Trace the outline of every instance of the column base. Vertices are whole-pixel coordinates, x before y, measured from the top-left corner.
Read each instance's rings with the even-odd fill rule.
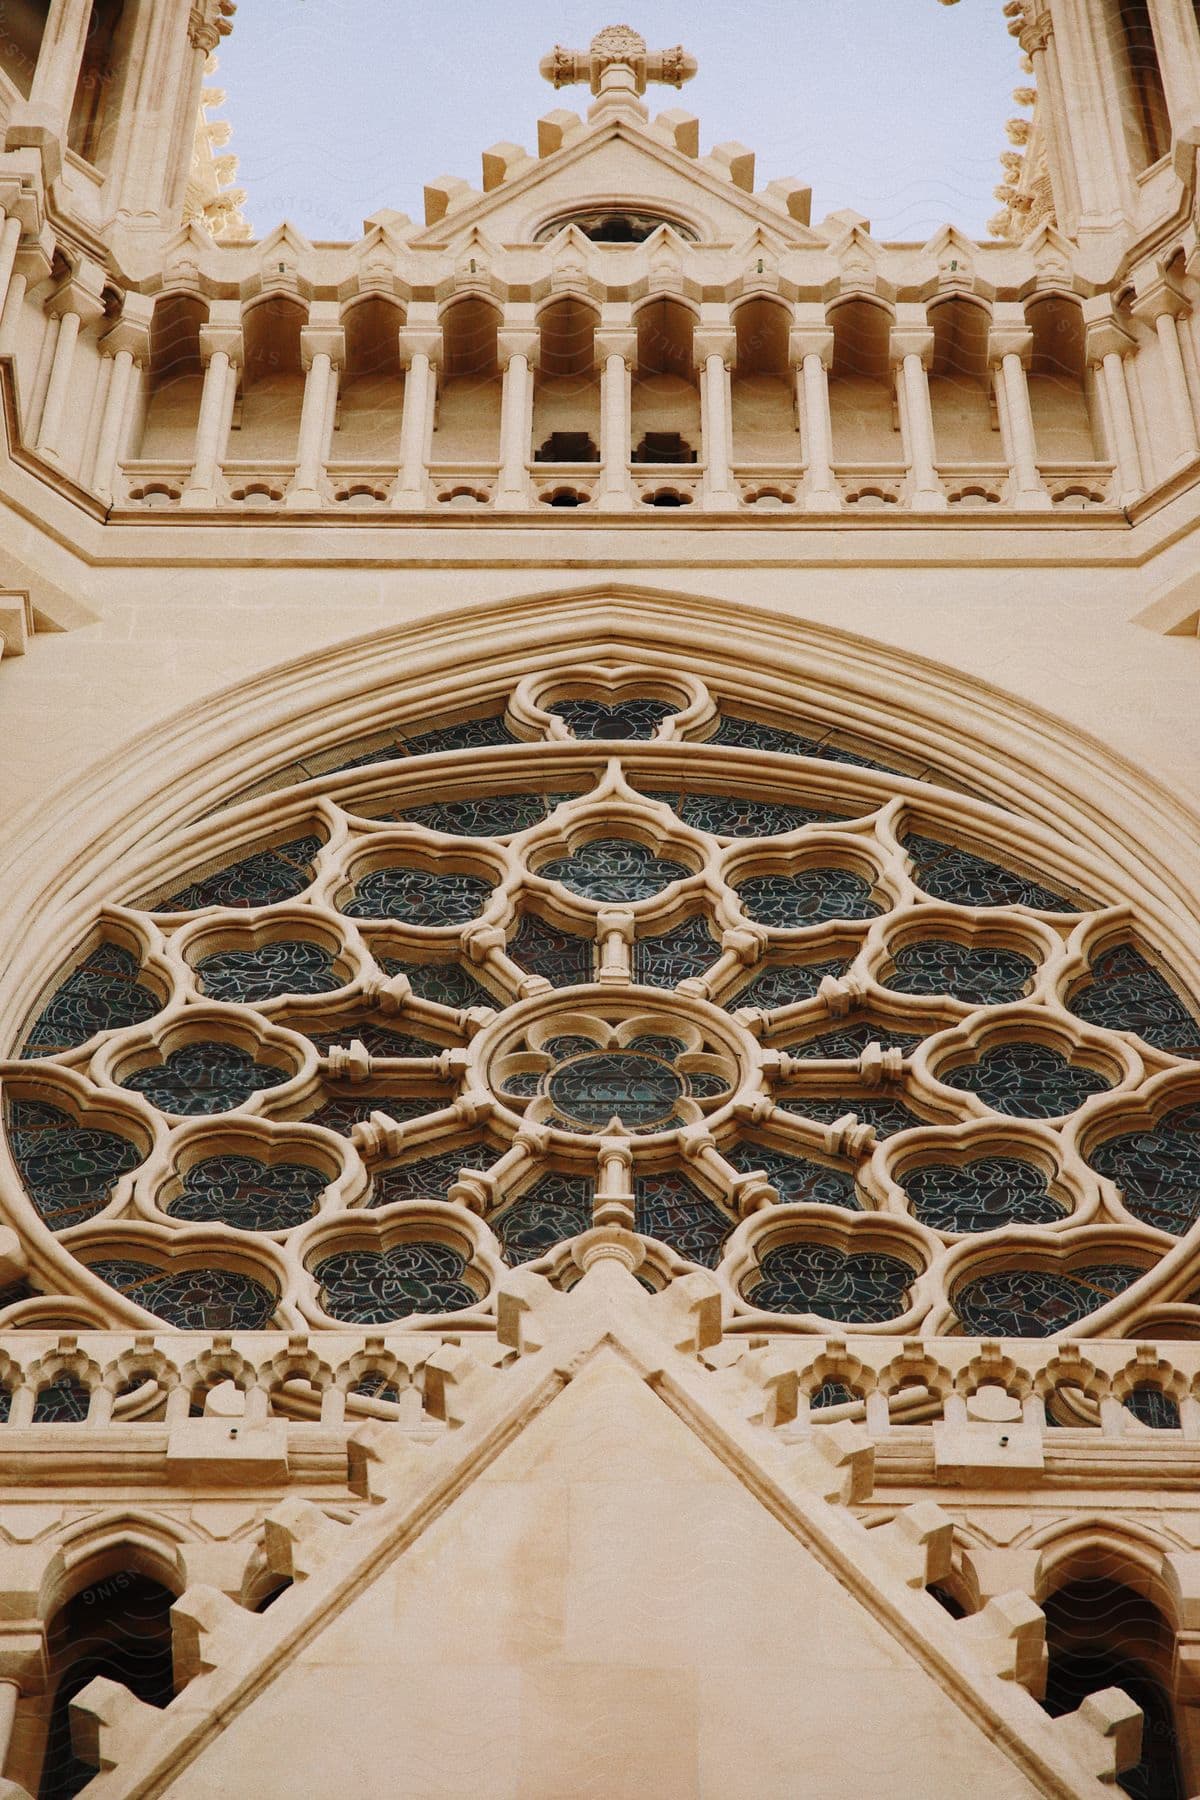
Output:
[[[322,497],[318,489],[314,487],[289,488],[285,494],[283,502],[285,509],[300,510],[315,510],[321,507],[323,503]]]
[[[1019,491],[1013,497],[1013,507],[1018,510],[1047,512],[1053,510],[1053,499],[1044,486],[1039,488]]]
[[[420,489],[400,489],[393,493],[389,502],[390,510],[414,512],[427,510],[427,496]]]
[[[503,490],[496,493],[493,503],[493,510],[497,511],[522,512],[531,510],[532,503],[528,492],[524,490]]]
[[[701,511],[732,512],[741,510],[741,494],[733,490],[717,490],[704,493],[701,499]]]
[[[946,494],[939,488],[917,490],[911,496],[908,503],[910,510],[917,511],[941,512],[947,510],[949,504]]]
[[[596,498],[596,510],[609,513],[632,513],[635,509],[635,502],[631,493],[624,489],[601,491]]]
[[[214,508],[219,504],[219,497],[216,488],[185,487],[180,498],[179,505],[181,509],[192,510],[206,510]]]

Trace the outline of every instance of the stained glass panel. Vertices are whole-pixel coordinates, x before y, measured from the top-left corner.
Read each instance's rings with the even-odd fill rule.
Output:
[[[525,913],[521,919],[518,930],[508,943],[507,950],[509,957],[528,973],[540,975],[557,987],[588,983],[592,980],[594,948],[592,941],[561,930],[532,913]]]
[[[847,956],[815,962],[803,963],[798,962],[774,963],[762,967],[749,983],[726,1002],[730,1008],[755,1007],[765,1010],[772,1010],[799,1003],[813,997],[826,977],[837,979],[844,975],[852,960]]]
[[[1020,904],[1037,910],[1058,913],[1087,909],[1092,903],[1069,898],[1038,881],[951,844],[923,834],[909,833],[900,842],[913,863],[913,881],[930,897],[965,906],[987,907]]]
[[[358,1324],[382,1324],[410,1314],[455,1311],[477,1305],[479,1296],[464,1279],[466,1260],[448,1245],[433,1240],[410,1240],[383,1251],[361,1249],[338,1252],[317,1263],[312,1273],[320,1287],[320,1302],[327,1314],[343,1322]]]
[[[746,913],[757,922],[776,929],[794,930],[833,920],[864,920],[879,916],[884,909],[873,898],[870,884],[855,872],[832,866],[803,868],[794,874],[773,874],[746,878],[735,885]]]
[[[277,1303],[277,1295],[262,1282],[233,1269],[207,1267],[172,1273],[136,1261],[112,1258],[90,1263],[92,1273],[129,1299],[179,1329],[191,1331],[259,1330],[269,1325]]]
[[[210,998],[253,1006],[283,995],[313,995],[336,990],[347,979],[334,971],[335,954],[330,948],[310,940],[294,939],[268,942],[250,949],[216,952],[204,958],[196,965],[201,990]]]
[[[46,1102],[16,1099],[8,1103],[7,1126],[10,1147],[20,1178],[38,1215],[51,1231],[59,1232],[95,1216],[108,1203],[119,1176],[137,1167],[143,1156],[132,1142],[113,1131],[75,1122],[67,1112]]]
[[[684,879],[692,872],[680,862],[656,856],[647,846],[633,839],[612,837],[593,839],[567,856],[554,859],[539,866],[537,873],[546,880],[558,882],[570,891],[594,902],[613,904],[631,903],[650,898],[675,881]]]
[[[290,1230],[314,1215],[330,1177],[310,1166],[294,1162],[268,1163],[254,1156],[225,1153],[204,1159],[188,1169],[183,1179],[183,1191],[165,1207],[171,1218],[200,1223],[215,1222],[240,1230],[270,1232]]]
[[[190,1043],[168,1054],[163,1060],[125,1075],[120,1085],[140,1093],[161,1111],[186,1116],[218,1113],[240,1106],[255,1092],[274,1087],[290,1079],[290,1072],[274,1065],[257,1063],[250,1053],[228,1043],[211,1041]]]
[[[810,1313],[845,1323],[880,1323],[900,1315],[908,1306],[908,1289],[915,1277],[912,1268],[897,1257],[874,1251],[847,1253],[828,1245],[801,1241],[780,1245],[760,1257],[760,1279],[746,1291],[746,1299],[754,1306],[777,1313]]]
[[[404,1201],[427,1199],[444,1201],[462,1169],[483,1164],[491,1160],[479,1145],[466,1144],[442,1153],[431,1155],[388,1168],[373,1170],[370,1206],[376,1208]]]
[[[844,813],[750,798],[686,793],[648,792],[648,798],[668,804],[685,823],[694,829],[722,837],[739,838],[762,837],[790,832],[810,824],[835,822],[846,817]]]
[[[990,1108],[1007,1116],[1050,1119],[1072,1113],[1091,1095],[1106,1091],[1110,1083],[1096,1071],[1072,1062],[1051,1047],[1033,1041],[999,1044],[985,1051],[977,1061],[940,1074],[938,1078],[951,1088],[976,1094]]]
[[[389,977],[401,974],[407,977],[416,996],[458,1010],[478,1006],[495,1007],[499,1004],[495,996],[458,962],[420,964],[380,955],[377,959],[382,970]]]
[[[306,1117],[306,1122],[349,1137],[355,1124],[369,1120],[373,1113],[380,1112],[400,1123],[435,1112],[449,1105],[453,1096],[449,1093],[441,1095],[403,1097],[383,1092],[357,1089],[353,1094],[331,1093]]]
[[[879,1138],[883,1139],[925,1123],[923,1119],[900,1101],[879,1099],[868,1095],[849,1094],[843,1097],[813,1097],[781,1098],[776,1103],[785,1111],[831,1126],[851,1112],[863,1123],[874,1127]]]
[[[567,795],[528,794],[497,795],[406,806],[374,815],[380,819],[400,820],[451,835],[504,837],[527,829],[545,819]]]
[[[962,1164],[932,1163],[907,1171],[902,1179],[914,1217],[932,1229],[949,1233],[987,1231],[1011,1224],[1041,1225],[1054,1223],[1063,1217],[1063,1208],[1050,1196],[1045,1173],[1033,1164],[1012,1156],[990,1156]]]
[[[709,741],[714,744],[748,747],[846,764],[893,774],[900,772],[863,754],[841,748],[824,737],[819,738],[781,728],[744,717],[723,713],[717,731]]]
[[[519,1265],[543,1255],[558,1243],[590,1229],[593,1221],[594,1183],[587,1179],[550,1173],[496,1215],[490,1222],[509,1265]]]
[[[654,736],[659,725],[679,710],[675,704],[643,697],[632,697],[609,704],[590,698],[556,701],[547,709],[562,719],[576,738],[608,740],[648,740]]]
[[[259,907],[295,898],[311,883],[313,868],[322,840],[314,835],[307,835],[277,846],[257,851],[195,880],[159,904],[160,910],[181,911],[213,906],[240,908]]]
[[[799,1059],[842,1060],[858,1059],[869,1044],[875,1043],[886,1049],[895,1048],[907,1053],[921,1041],[918,1035],[899,1032],[870,1021],[846,1024],[789,1046],[789,1054]]]
[[[1112,1262],[1074,1268],[1000,1270],[968,1282],[954,1294],[953,1303],[965,1333],[972,1336],[1043,1337],[1065,1330],[1119,1295],[1142,1275],[1140,1267]]]
[[[699,976],[721,956],[721,947],[714,939],[704,918],[694,916],[666,932],[636,939],[633,948],[633,977],[638,984],[671,989],[685,978]]]
[[[36,1019],[20,1053],[23,1058],[53,1056],[81,1045],[97,1033],[144,1022],[158,1012],[160,1003],[153,991],[138,980],[139,964],[137,957],[117,944],[103,943],[95,949],[65,978]]]
[[[711,1200],[681,1174],[641,1175],[635,1179],[636,1229],[642,1234],[660,1240],[681,1256],[704,1267],[715,1267],[721,1258],[725,1242],[735,1223]]]
[[[1177,1402],[1159,1388],[1147,1384],[1134,1387],[1126,1396],[1123,1402],[1124,1408],[1142,1423],[1152,1429],[1164,1430],[1175,1430],[1180,1428],[1180,1414]]]
[[[435,872],[415,867],[391,866],[372,871],[357,880],[352,898],[342,904],[339,910],[349,918],[401,920],[427,927],[448,927],[465,923],[476,917],[492,893],[492,884],[480,877],[454,872]]]
[[[1071,1011],[1085,1021],[1104,1029],[1132,1032],[1159,1049],[1183,1058],[1200,1059],[1200,1023],[1164,976],[1130,943],[1119,944],[1094,956],[1087,979],[1073,988],[1066,1000]]]
[[[1193,1103],[1168,1112],[1153,1126],[1118,1134],[1093,1147],[1087,1156],[1092,1168],[1118,1185],[1126,1208],[1142,1223],[1181,1236],[1200,1218],[1200,1104]]]
[[[861,1205],[853,1175],[805,1157],[746,1142],[724,1154],[731,1165],[744,1173],[760,1170],[777,1190],[782,1202],[830,1205],[861,1211]]]
[[[926,996],[947,995],[970,1005],[1011,1003],[1024,995],[1037,967],[1032,959],[1016,951],[983,945],[964,945],[950,939],[929,938],[909,943],[895,951],[893,971],[884,980],[883,985],[899,993]]]
[[[447,1046],[436,1041],[376,1023],[362,1020],[352,1021],[326,1032],[309,1031],[305,1033],[321,1056],[327,1057],[332,1046],[349,1046],[352,1040],[358,1040],[373,1058],[390,1059],[432,1058],[440,1055]]]
[[[72,1375],[64,1373],[37,1391],[32,1417],[32,1424],[61,1423],[81,1423],[86,1421],[90,1405],[90,1391],[82,1381]]]

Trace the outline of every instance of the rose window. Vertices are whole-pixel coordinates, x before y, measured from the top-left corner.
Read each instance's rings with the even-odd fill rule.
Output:
[[[1200,1279],[1172,1254],[1200,1231],[1200,1012],[1186,980],[1187,941],[1142,933],[1127,876],[1063,834],[970,796],[971,783],[868,716],[823,718],[737,684],[727,694],[682,670],[577,662],[434,714],[420,705],[295,767],[263,767],[262,786],[163,843],[158,885],[111,891],[39,990],[1,1064],[4,1215],[30,1252],[30,1277],[0,1293],[3,1323],[219,1330],[489,1323],[507,1272],[524,1266],[564,1289],[582,1277],[581,1240],[599,1225],[639,1234],[641,1284],[655,1292],[696,1268],[713,1271],[731,1331],[1154,1335],[1156,1323],[1200,1335]]]

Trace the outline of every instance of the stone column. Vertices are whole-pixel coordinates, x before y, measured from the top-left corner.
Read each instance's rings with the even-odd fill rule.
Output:
[[[928,366],[932,357],[934,338],[932,329],[924,322],[924,307],[902,307],[891,332],[890,354],[900,388],[902,426],[909,469],[908,486],[908,504],[914,510],[945,510],[948,503],[937,473],[934,433],[928,381]],[[921,323],[906,315],[921,314]]]
[[[1179,338],[1179,317],[1191,311],[1188,299],[1169,277],[1164,275],[1158,278],[1138,295],[1133,307],[1135,316],[1154,329],[1158,339],[1162,380],[1175,450],[1170,472],[1188,465],[1200,454],[1200,441]]]
[[[218,503],[218,482],[226,445],[238,373],[244,354],[239,302],[214,303],[208,323],[200,329],[200,354],[206,370],[196,435],[193,466],[181,499],[181,507],[208,508]]]
[[[833,447],[828,378],[833,356],[834,332],[825,322],[796,324],[789,336],[789,358],[796,373],[798,409],[802,425],[806,472],[803,506],[806,511],[840,510],[842,497],[833,473]]]
[[[737,508],[740,502],[732,472],[731,371],[736,361],[736,333],[728,320],[728,309],[703,307],[702,312],[707,314],[720,310],[721,319],[704,318],[693,334],[693,358],[701,383],[703,453],[705,465],[702,505],[705,509],[725,511]]]
[[[1196,27],[1196,15],[1192,0],[1148,0],[1161,73],[1177,149],[1183,149],[1186,162],[1177,172],[1188,178],[1192,175],[1196,146],[1195,126],[1200,125],[1200,35]]]
[[[1002,391],[1007,427],[1011,506],[1024,510],[1048,510],[1053,504],[1040,475],[1027,375],[1034,340],[1019,306],[996,306],[988,341],[989,361]]]
[[[63,461],[61,441],[78,337],[81,329],[103,317],[103,270],[83,258],[71,278],[60,287],[48,302],[47,309],[58,324],[50,376],[38,429],[37,450],[41,457],[59,464]]]
[[[130,393],[135,367],[149,364],[152,301],[142,296],[128,296],[121,318],[100,342],[101,354],[113,360],[91,473],[91,488],[105,504],[111,504],[114,497],[114,482],[119,459],[125,448],[125,435],[128,428]]]
[[[1080,209],[1079,184],[1071,141],[1057,47],[1050,12],[1042,10],[1038,0],[1034,0],[1028,17],[1018,19],[1009,27],[1032,62],[1034,79],[1039,98],[1038,118],[1047,144],[1047,159],[1060,227],[1069,237],[1075,231]]]
[[[1111,33],[1103,28],[1092,0],[1054,0],[1054,42],[1062,88],[1061,113],[1064,140],[1069,141],[1079,196],[1078,231],[1085,237],[1127,230],[1126,212],[1132,202],[1133,186],[1121,116],[1121,98],[1111,57]],[[1028,12],[1036,12],[1033,0],[1025,0]]]
[[[322,503],[321,483],[328,454],[330,428],[339,372],[345,361],[345,334],[338,320],[337,302],[315,302],[310,306],[309,323],[301,329],[301,359],[306,375],[298,437],[296,470],[285,497],[285,507],[311,510]]]
[[[1087,350],[1090,363],[1097,368],[1104,387],[1105,407],[1110,435],[1109,451],[1116,468],[1117,504],[1127,506],[1138,500],[1146,489],[1127,383],[1125,359],[1135,348],[1134,340],[1113,315],[1110,298],[1106,294],[1083,304],[1087,321]]]
[[[61,122],[64,140],[80,71],[92,8],[80,0],[51,0],[36,69],[30,87],[30,103]]]
[[[631,448],[631,380],[637,354],[636,329],[627,318],[618,323],[602,323],[595,333],[595,354],[601,366],[601,481],[597,504],[600,510],[611,512],[628,512],[634,508],[629,471]]]
[[[427,503],[427,469],[436,395],[436,372],[442,356],[443,338],[434,306],[412,306],[406,324],[399,332],[400,361],[407,368],[399,452],[399,470],[390,505],[397,510],[422,510]]]
[[[539,363],[540,335],[532,319],[522,318],[502,325],[497,334],[497,354],[503,377],[500,435],[500,468],[495,504],[498,510],[528,510],[530,502],[529,462],[531,447],[533,400],[533,372]],[[514,309],[506,309],[507,319]]]
[[[4,1602],[18,1614],[0,1625],[0,1769],[1,1773],[9,1756],[17,1706],[21,1696],[45,1694],[49,1671],[44,1627],[33,1618],[37,1602],[37,1593],[25,1591],[19,1580],[14,1589],[4,1594]],[[0,1773],[0,1788],[9,1791]],[[15,1794],[23,1791],[14,1786],[11,1791]]]

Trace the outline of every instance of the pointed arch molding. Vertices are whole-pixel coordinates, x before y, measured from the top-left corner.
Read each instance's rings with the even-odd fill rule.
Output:
[[[1104,744],[994,686],[922,657],[853,634],[690,593],[613,583],[564,594],[557,589],[463,608],[277,665],[174,716],[11,821],[0,894],[0,1046],[10,1039],[18,1017],[98,904],[115,900],[158,876],[169,841],[181,866],[204,819],[239,793],[303,757],[380,729],[416,708],[460,708],[512,689],[530,669],[569,671],[581,661],[631,661],[711,678],[732,691],[894,745],[914,763],[926,762],[998,808],[999,835],[1035,861],[1060,862],[1066,845],[1073,868],[1101,883],[1102,897],[1137,904],[1145,932],[1189,983],[1200,986],[1200,934],[1191,899],[1200,889],[1200,817],[1182,798]],[[240,833],[241,808],[228,813],[231,842]]]

